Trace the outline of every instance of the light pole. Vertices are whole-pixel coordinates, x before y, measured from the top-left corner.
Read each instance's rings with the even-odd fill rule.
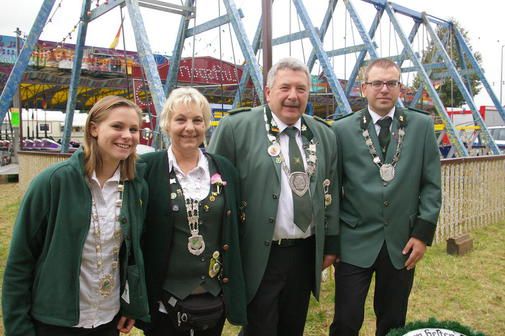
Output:
[[[501,44],[501,50],[500,67],[500,105],[503,106],[502,99],[503,78],[503,53],[505,45],[504,43],[502,46]]]

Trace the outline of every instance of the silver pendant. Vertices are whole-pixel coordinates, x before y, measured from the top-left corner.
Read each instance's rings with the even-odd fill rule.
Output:
[[[279,155],[280,153],[280,145],[276,142],[272,144],[268,147],[268,154],[273,157],[275,157]]]
[[[205,243],[203,239],[203,236],[198,234],[192,234],[188,239],[188,251],[192,254],[197,256],[201,254],[202,254],[205,249]]]
[[[289,184],[291,189],[297,196],[302,197],[307,191],[309,187],[309,177],[307,173],[305,172],[294,172],[289,174]]]
[[[395,167],[390,164],[383,164],[380,168],[380,175],[381,177],[384,182],[389,182],[393,180],[395,176]]]

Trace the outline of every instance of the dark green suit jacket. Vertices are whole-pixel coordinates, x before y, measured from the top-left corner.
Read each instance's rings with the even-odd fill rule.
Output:
[[[248,301],[252,300],[258,288],[267,265],[276,218],[280,188],[281,165],[267,152],[270,143],[267,137],[262,106],[250,110],[234,113],[222,119],[210,142],[209,151],[220,154],[230,159],[239,172],[242,205],[244,205],[245,219],[241,226],[241,246]],[[336,186],[336,158],[335,137],[327,125],[308,116],[303,116],[307,126],[312,132],[317,143],[317,172],[311,177],[310,188],[313,205],[316,243],[315,280],[314,294],[318,299],[323,258],[323,254],[338,254],[338,194]],[[325,208],[324,199],[323,182],[326,178],[332,182],[329,188],[333,198],[332,204]]]
[[[145,178],[149,186],[149,203],[147,211],[143,241],[143,249],[145,262],[148,297],[151,310],[158,309],[158,302],[161,297],[162,287],[168,265],[167,258],[178,258],[170,253],[174,226],[169,188],[168,156],[166,150],[142,155],[141,160],[147,163]],[[220,253],[223,257],[223,272],[221,280],[221,285],[224,295],[227,317],[231,324],[245,325],[247,320],[246,311],[245,287],[240,254],[238,224],[238,184],[236,171],[229,161],[217,155],[209,155],[208,159],[213,160],[223,179],[228,184],[224,187],[225,207],[222,224],[222,236]]]
[[[410,237],[416,237],[430,245],[433,239],[441,204],[441,178],[439,152],[431,118],[425,114],[409,110],[403,110],[406,120],[405,135],[399,161],[396,167],[395,178],[390,183],[384,184],[379,173],[379,169],[372,161],[372,157],[362,135],[361,122],[362,111],[356,112],[335,122],[332,126],[337,138],[338,158],[342,194],[340,206],[341,261],[361,267],[370,267],[375,260],[385,240],[391,260],[396,269],[403,269],[407,256],[402,255],[402,250]],[[390,163],[397,147],[399,120],[397,111],[393,120],[391,132],[391,140],[386,153],[386,163]],[[369,122],[368,130],[376,148],[380,148],[373,122]]]

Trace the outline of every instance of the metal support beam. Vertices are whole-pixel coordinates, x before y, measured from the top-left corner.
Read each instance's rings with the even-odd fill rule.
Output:
[[[361,20],[353,6],[349,0],[344,0],[347,9],[361,37],[364,42],[365,48],[364,50],[367,51],[372,59],[377,59],[378,55],[376,51],[376,46],[372,39],[370,35],[365,32],[364,25]],[[400,107],[403,107],[403,102],[399,99],[396,104]],[[354,85],[354,76],[351,83]],[[364,62],[359,62],[362,64]]]
[[[349,95],[353,87],[359,73],[360,67],[365,63],[363,63],[368,50],[371,58],[376,58],[377,54],[375,49],[375,45],[371,44],[374,37],[378,27],[384,11],[384,7],[378,7],[376,14],[367,35],[365,31],[364,25],[359,17],[350,0],[344,0],[347,9],[359,33],[366,45],[369,49],[361,51],[357,58],[357,59],[347,83],[345,90],[346,95]],[[363,39],[364,35],[365,39]]]
[[[15,94],[21,81],[24,72],[29,62],[32,52],[45,25],[56,0],[44,0],[28,36],[8,78],[0,97],[0,126],[1,126]]]
[[[328,2],[328,6],[324,17],[319,29],[320,29],[319,34],[320,40],[323,42],[329,26],[333,18],[334,10],[338,1],[339,0],[329,0]],[[307,64],[309,71],[312,71],[314,65],[316,60],[316,56],[315,49],[313,49],[308,59]]]
[[[234,109],[240,105],[241,99],[241,93],[245,92],[246,86],[250,78],[250,71],[248,67],[244,67],[237,92],[236,92],[234,100],[232,105],[232,109]],[[261,42],[262,28],[262,18],[260,17],[255,34],[253,38],[252,45],[253,53],[256,55],[260,47]]]
[[[337,108],[334,114],[343,115],[352,113],[352,110],[342,87],[335,74],[328,56],[325,52],[319,36],[309,17],[304,5],[301,0],[292,0],[297,10],[299,16],[306,30],[310,31],[310,40],[326,77],[335,99],[337,103]]]
[[[304,31],[300,31],[295,33],[286,35],[273,39],[271,44],[274,46],[283,44],[298,40],[299,40],[310,37],[310,32],[309,32],[305,30]],[[317,27],[316,30],[317,32]]]
[[[164,90],[164,94],[166,98],[176,84],[178,76],[179,65],[183,49],[186,33],[188,29],[190,17],[188,16],[181,16],[178,31],[177,36],[172,53],[168,74],[165,83]],[[185,6],[189,7],[194,5],[195,0],[186,0]]]
[[[230,16],[231,24],[233,28],[242,52],[246,62],[246,66],[249,68],[249,72],[259,99],[262,104],[264,103],[264,97],[262,84],[263,82],[263,77],[260,70],[258,62],[256,60],[255,56],[239,15],[237,8],[233,0],[223,0],[228,14]]]
[[[116,1],[110,1],[99,6],[92,10],[91,11],[90,16],[89,14],[88,22],[90,22],[96,19],[112,10],[118,6],[124,6],[125,4],[125,0],[118,0]]]
[[[390,5],[386,4],[384,8],[395,30],[402,42],[408,55],[409,59],[413,62],[415,66],[419,68],[418,74],[424,82],[425,87],[432,99],[436,109],[445,123],[448,137],[458,156],[468,156],[468,152],[460,138],[457,134],[456,130],[441,100],[433,86],[428,75],[424,69],[420,60],[415,54],[413,49],[407,37],[401,28]]]
[[[500,101],[495,94],[490,85],[488,81],[484,75],[484,73],[477,61],[473,55],[471,50],[468,45],[467,45],[463,36],[459,30],[454,29],[454,33],[457,39],[459,44],[462,48],[468,59],[472,65],[472,68],[476,71],[479,78],[483,86],[486,90],[493,102],[495,106],[503,121],[505,122],[505,111]]]
[[[71,78],[66,109],[66,113],[63,136],[61,146],[61,153],[68,153],[73,121],[74,113],[79,82],[81,69],[82,65],[83,51],[85,43],[87,31],[88,21],[87,14],[91,5],[91,0],[84,0],[82,4],[81,14],[81,18],[79,26],[72,69]]]
[[[186,38],[192,37],[193,35],[197,35],[204,32],[217,28],[230,22],[229,16],[227,15],[223,15],[215,19],[210,20],[205,23],[198,25],[193,28],[189,28],[186,32],[185,37]],[[240,18],[244,18],[244,15],[241,9],[238,9]]]
[[[195,12],[195,8],[188,6],[183,6],[156,0],[137,0],[138,6],[152,9],[167,12],[181,15],[186,16],[190,15]]]
[[[355,53],[360,52],[364,50],[366,51],[369,47],[365,44],[358,44],[360,45],[356,45],[348,47],[327,51],[326,52],[329,57],[332,57],[346,55],[351,53]],[[376,46],[375,42],[373,42],[374,46]]]
[[[444,47],[435,31],[426,17],[423,15],[424,24],[431,39],[434,44],[439,50],[443,60],[446,65],[451,76],[467,103],[471,111],[475,122],[481,129],[481,135],[484,135],[484,139],[494,155],[500,154],[500,151],[494,140],[489,133],[489,131],[476,107],[472,97],[455,67],[452,60],[445,50]],[[460,55],[463,61],[464,61],[463,55]]]
[[[157,119],[156,126],[153,137],[153,147],[159,149],[161,146],[159,139],[160,135],[159,126],[159,118],[165,101],[165,97],[161,81],[156,63],[154,59],[148,39],[140,9],[136,0],[126,0],[126,4],[135,36],[139,60],[143,68],[149,87],[151,95],[156,112]],[[164,137],[163,137],[166,144],[168,140]]]

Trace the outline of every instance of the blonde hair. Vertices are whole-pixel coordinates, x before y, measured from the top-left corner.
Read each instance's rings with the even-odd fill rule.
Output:
[[[89,112],[85,125],[84,146],[84,158],[85,172],[88,177],[91,177],[94,170],[102,168],[103,162],[98,147],[97,139],[91,133],[91,129],[93,124],[97,125],[104,121],[108,116],[108,112],[118,107],[127,107],[132,109],[137,113],[140,127],[142,119],[142,110],[133,102],[125,98],[117,96],[106,96],[95,103]],[[120,161],[120,170],[121,180],[131,180],[135,178],[135,164],[137,157],[136,153],[134,152],[125,159]]]
[[[182,105],[187,107],[194,103],[201,111],[204,119],[205,129],[209,128],[211,117],[211,109],[208,100],[197,90],[191,87],[180,87],[172,91],[164,105],[160,119],[160,127],[168,136],[168,130],[170,126],[170,120],[174,111],[177,106]]]

